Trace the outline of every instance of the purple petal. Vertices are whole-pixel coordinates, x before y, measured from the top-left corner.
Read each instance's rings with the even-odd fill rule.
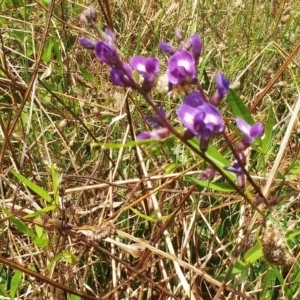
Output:
[[[195,78],[196,77],[196,73],[195,62],[193,55],[189,52],[185,50],[183,50],[176,52],[169,60],[168,65],[168,69],[167,73],[169,82],[173,84],[179,84],[183,82],[184,81],[190,81],[190,80]]]
[[[216,81],[218,93],[220,97],[224,97],[228,92],[230,84],[230,81],[226,78],[225,78],[221,72],[218,72],[216,75]]]
[[[202,47],[202,42],[199,36],[200,35],[194,34],[188,38],[191,40],[192,50],[192,52],[196,61],[199,59],[201,53]]]
[[[202,135],[200,138],[200,150],[204,152],[207,150],[211,137],[211,135],[207,134],[209,135]]]
[[[150,124],[151,124],[152,127],[156,127],[163,126],[163,123],[161,119],[164,118],[166,114],[164,109],[161,107],[159,107],[159,113],[158,115],[150,116],[143,119]]]
[[[177,114],[182,124],[191,132],[195,135],[197,135],[197,132],[194,127],[194,122],[195,118],[199,111],[193,107],[185,103],[182,103],[179,107],[177,111]]]
[[[263,125],[260,123],[256,123],[251,127],[250,134],[252,138],[256,138],[262,136],[264,131]]]
[[[188,105],[195,108],[201,106],[199,105],[204,105],[206,102],[201,93],[196,91],[195,91],[191,93],[184,98],[183,102]]]
[[[115,66],[120,65],[120,60],[117,54],[116,50],[114,46],[104,41],[100,41],[96,43],[95,50],[97,58],[103,62],[104,63],[110,66]]]
[[[205,115],[205,111],[202,109],[198,109],[198,113],[195,115],[194,120],[193,127],[195,134],[200,135],[202,135],[207,132],[207,130],[204,123]]]
[[[110,79],[112,83],[119,86],[128,87],[132,86],[131,82],[132,76],[132,72],[131,67],[127,64],[123,64],[123,68],[111,68],[110,75]],[[130,75],[130,79],[129,77]]]
[[[178,49],[177,49],[174,47],[165,42],[161,41],[159,43],[159,47],[161,50],[163,52],[169,55],[172,55],[177,52]]]
[[[148,57],[146,64],[146,68],[147,72],[152,74],[157,75],[159,72],[159,62],[157,58],[153,57],[149,58]]]
[[[137,136],[137,140],[144,140],[151,139],[151,135],[150,132],[142,132]]]
[[[81,38],[80,37],[79,42],[81,45],[82,46],[85,48],[90,49],[95,49],[95,46],[97,42],[96,41],[85,38]]]
[[[233,166],[228,167],[224,167],[225,169],[238,175],[240,175],[244,174],[244,173],[240,165],[237,162],[232,165]]]
[[[208,167],[204,170],[203,170],[200,176],[200,180],[206,180],[210,178],[215,175],[216,171],[213,167]]]
[[[135,56],[131,58],[130,63],[135,70],[140,74],[143,76],[150,82],[154,80],[154,76],[158,74],[159,70],[159,64],[158,60],[155,57],[151,58],[145,58],[141,56]]]
[[[106,36],[105,39],[108,43],[113,44],[115,43],[115,38],[116,40],[114,32],[109,28],[106,28],[105,31]]]
[[[236,123],[239,129],[245,136],[249,136],[250,134],[251,126],[245,121],[241,118],[239,117],[236,118]]]
[[[184,38],[182,32],[179,28],[175,28],[175,37],[177,42],[180,43],[182,42]]]
[[[224,129],[224,123],[221,115],[219,111],[213,106],[209,104],[204,104],[198,108],[198,112],[195,117],[194,120],[194,129],[198,134],[199,138],[203,137],[204,135],[211,136],[215,134],[221,133]]]
[[[241,132],[244,134],[244,138],[241,142],[243,143],[239,146],[241,146],[241,150],[243,146],[242,144],[244,144],[244,147],[251,145],[254,139],[262,135],[264,130],[263,127],[264,126],[260,123],[256,123],[253,125],[252,126],[250,125],[245,121],[241,118],[237,117],[239,118],[236,118],[236,123]]]
[[[170,136],[170,132],[168,128],[167,128],[161,127],[163,128],[160,128],[151,132],[144,132],[140,133],[137,137],[138,140],[153,139],[157,140],[160,139],[165,138],[169,136]]]
[[[207,126],[211,124],[212,126],[213,124],[213,132],[211,133],[215,134],[223,132],[224,128],[224,123],[221,115],[218,109],[212,105],[208,104],[206,104],[202,106],[204,111],[205,111],[205,115],[204,122]]]

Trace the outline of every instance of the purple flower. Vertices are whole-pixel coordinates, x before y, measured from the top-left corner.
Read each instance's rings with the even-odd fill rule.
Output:
[[[117,53],[117,52],[116,48],[114,44],[110,42],[104,41],[101,40],[96,43],[95,48],[96,57],[101,61],[106,64],[112,67],[119,67],[123,64],[122,63]]]
[[[172,55],[170,59],[169,58],[167,74],[169,82],[176,85],[185,82],[189,82],[196,78],[196,73],[195,60],[192,54],[189,52],[185,50],[181,50]]]
[[[224,97],[228,92],[230,83],[229,79],[225,78],[221,72],[217,72],[216,76],[216,80],[217,90],[220,96],[220,97]]]
[[[237,185],[242,188],[246,187],[245,186],[245,174],[241,166],[236,162],[230,167],[225,167],[223,168],[231,172],[236,174],[237,176]]]
[[[225,166],[224,168],[229,171],[238,175],[240,175],[244,174],[243,170],[240,165],[237,162],[235,163],[231,166],[229,167]]]
[[[212,136],[216,134],[220,133],[224,131],[224,123],[221,115],[217,108],[210,104],[205,101],[202,96],[199,92],[193,92],[185,97],[183,102],[177,111],[177,114],[180,120],[187,129],[189,133],[189,136],[193,135],[198,137],[200,140],[200,148],[202,151],[206,151],[209,142]]]
[[[162,118],[165,118],[166,112],[165,114],[165,110],[161,107],[158,108],[159,112],[159,113],[153,116],[150,116],[143,119],[150,124],[151,124],[152,128],[153,127],[165,126],[164,125],[162,121]]]
[[[215,106],[219,106],[218,105],[224,97],[225,96],[226,96],[229,90],[230,81],[226,78],[225,78],[221,72],[218,72],[216,75],[216,81],[217,89],[216,91],[210,100],[210,103]]]
[[[140,133],[137,137],[138,140],[154,139],[156,140],[168,137],[169,135],[170,137],[170,132],[168,128],[162,127],[160,128],[155,130],[151,132],[144,132]]]
[[[148,58],[147,58],[140,56],[135,56],[131,58],[130,63],[133,68],[149,82],[153,82],[155,76],[158,74],[159,70],[159,63],[158,59],[154,57]]]
[[[98,17],[96,9],[92,6],[88,6],[90,7],[86,8],[80,16],[80,20],[85,24],[87,25],[89,24],[93,24],[97,22],[97,17]]]
[[[129,64],[123,64],[121,68],[117,68],[115,67],[111,68],[110,73],[110,81],[116,85],[126,87],[132,87],[134,90],[132,75],[132,70]]]
[[[204,170],[203,170],[200,176],[200,180],[206,180],[212,177],[216,174],[216,170],[212,167],[208,167]]]
[[[181,30],[179,28],[175,28],[175,37],[177,42],[180,43],[183,41],[184,37]]]
[[[91,49],[94,50],[95,48],[95,44],[96,46],[97,41],[92,40],[85,38],[81,38],[80,37],[79,42],[81,45],[82,46],[87,49]]]
[[[178,49],[172,46],[165,42],[161,41],[159,43],[159,47],[161,50],[163,52],[169,55],[172,55],[178,51]]]
[[[188,38],[186,45],[189,48],[187,48],[188,50],[191,46],[191,51],[193,54],[195,61],[197,62],[200,56],[202,48],[202,42],[199,36],[200,35],[194,34]]]
[[[115,42],[116,38],[114,33],[111,29],[107,28],[105,30],[105,35],[103,36],[103,40],[107,42],[109,44],[115,47]]]
[[[244,134],[244,137],[242,141],[240,141],[246,145],[244,146],[249,146],[253,143],[254,139],[263,135],[263,130],[264,132],[263,126],[262,124],[258,122],[251,126],[245,121],[241,118],[237,117],[236,119],[236,123],[241,132]]]

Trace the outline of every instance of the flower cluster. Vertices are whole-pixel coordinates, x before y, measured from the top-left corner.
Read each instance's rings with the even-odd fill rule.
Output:
[[[207,150],[212,137],[216,135],[225,134],[225,124],[221,113],[218,108],[222,100],[229,92],[230,81],[219,72],[216,73],[216,90],[210,98],[205,95],[197,76],[197,68],[202,48],[202,41],[196,33],[185,39],[181,31],[176,29],[175,38],[180,46],[176,47],[165,42],[159,42],[159,47],[168,57],[166,73],[162,76],[167,82],[166,92],[184,92],[185,95],[177,110],[177,115],[185,130],[181,138],[184,142],[194,137],[198,138],[200,151],[203,153]],[[166,118],[166,114],[163,108],[155,106],[148,96],[154,87],[160,72],[159,61],[156,57],[133,56],[126,63],[120,55],[117,47],[115,34],[111,30],[107,29],[103,32],[97,29],[100,39],[95,41],[83,37],[79,41],[82,46],[95,52],[96,57],[103,63],[109,67],[110,73],[110,79],[113,84],[123,87],[129,87],[139,92],[155,110],[155,116],[144,118],[155,130],[148,132],[142,132],[137,136],[137,140],[154,139],[162,139],[168,137],[174,130]],[[259,122],[251,126],[241,118],[237,118],[236,123],[243,136],[236,146],[236,155],[237,161],[226,170],[236,173],[238,185],[243,188],[245,184],[245,173],[246,159],[244,151],[252,144],[255,138],[260,137],[263,133],[263,126]],[[85,24],[95,24],[97,15],[94,9],[90,8],[80,17]],[[211,168],[201,177],[208,178],[216,172]],[[134,80],[134,71],[143,79],[141,84]]]

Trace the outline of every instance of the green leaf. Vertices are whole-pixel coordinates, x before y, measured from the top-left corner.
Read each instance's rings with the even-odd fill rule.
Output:
[[[217,149],[210,145],[209,146],[206,152],[205,151],[205,155],[215,162],[217,164],[221,166],[226,166],[230,165],[230,162],[225,158],[224,157]]]
[[[237,260],[230,274],[229,279],[229,280],[233,279],[236,275],[240,274],[245,270],[247,269],[247,265],[242,262],[243,261]],[[227,275],[229,269],[227,267],[226,270],[218,276],[218,279],[219,281],[223,281]]]
[[[189,180],[193,182],[202,187],[208,188],[215,191],[224,192],[232,192],[236,190],[227,183],[217,183],[205,180],[203,180],[203,181],[191,176],[185,176],[185,179]]]
[[[263,256],[262,247],[261,243],[258,240],[254,246],[253,246],[245,253],[244,258],[245,262],[250,264],[254,262]]]
[[[55,204],[58,205],[59,205],[59,185],[60,181],[58,177],[57,170],[56,172],[56,168],[52,163],[51,167],[51,171],[52,179],[53,189]]]
[[[44,6],[48,6],[50,4],[51,0],[41,0],[41,4]]]
[[[300,173],[300,163],[299,161],[295,161],[290,167],[288,171],[288,174],[295,175],[299,175]]]
[[[276,277],[279,282],[284,288],[286,298],[284,299],[296,299],[293,296],[292,290],[290,289],[289,285],[286,285],[285,279],[282,275],[280,271],[277,266],[273,265],[272,266],[272,271],[276,276]]]
[[[27,214],[24,218],[25,219],[34,218],[48,212],[53,211],[58,207],[55,205],[52,206],[48,206],[32,213],[31,214]]]
[[[155,222],[157,219],[154,218],[147,215],[143,214],[137,210],[133,208],[130,208],[135,214],[141,218],[151,222]],[[160,218],[164,221],[166,221],[172,217],[172,215],[177,211],[175,211],[170,214],[165,216],[163,216]]]
[[[72,294],[70,294],[70,300],[81,300],[82,298],[76,295]],[[71,282],[69,285],[69,287],[75,290],[77,289],[77,288],[75,284]]]
[[[50,61],[52,58],[52,54],[53,42],[51,36],[47,41],[45,45],[42,57],[42,60],[46,63],[50,62]]]
[[[272,270],[273,272],[276,276],[280,284],[284,284],[284,279],[282,275],[277,267],[278,266],[272,265]]]
[[[274,293],[274,289],[272,287],[275,285],[276,281],[276,277],[274,273],[268,268],[266,273],[265,276],[262,277],[262,291],[261,291],[259,299],[272,299]]]
[[[286,235],[286,239],[289,240],[293,240],[296,236],[300,235],[300,230],[295,230],[288,232]]]
[[[165,172],[166,174],[170,174],[177,168],[182,166],[181,164],[174,163],[167,165],[165,168]]]
[[[44,238],[46,237],[44,228],[41,226],[35,224],[35,230],[38,238]]]
[[[4,289],[0,286],[0,294],[1,296],[9,298],[9,296]]]
[[[22,280],[22,272],[18,270],[16,270],[12,278],[11,282],[10,295],[11,299],[14,299],[17,291],[18,290]]]
[[[69,264],[73,264],[77,261],[77,257],[73,253],[69,251],[65,251],[65,252],[60,253],[51,260],[49,265],[47,266],[51,268],[52,268],[53,264],[54,264],[58,261],[63,259],[67,261]]]
[[[31,181],[19,173],[13,170],[11,170],[11,173],[24,184],[34,192],[48,202],[51,202],[52,200],[51,196],[48,193],[48,192]]]
[[[297,264],[293,267],[293,271],[291,275],[289,283],[290,282],[296,283],[300,282],[300,269],[299,264]],[[292,294],[294,294],[298,291],[299,287],[297,284],[293,284],[295,285],[291,285]]]
[[[137,210],[133,208],[130,208],[136,215],[143,219],[151,222],[155,222],[156,220],[153,218],[144,214],[143,214]]]
[[[32,238],[33,243],[38,247],[41,248],[45,248],[48,244],[48,239],[46,238],[41,238],[37,237],[33,239]]]
[[[13,225],[14,223],[14,225],[19,231],[24,233],[31,237],[32,238],[37,238],[36,234],[26,225],[28,224],[23,223],[14,217],[11,217],[10,220]]]
[[[224,169],[225,166],[231,166],[231,163],[215,148],[211,146],[210,145],[205,153],[206,157],[210,158],[220,169],[222,169],[225,174],[233,181],[235,181],[236,177],[232,172],[229,172]]]
[[[230,89],[227,97],[227,101],[228,101],[230,105],[232,110],[235,117],[240,117],[242,118],[251,125],[254,124],[254,121],[250,112],[249,111],[249,110],[244,103],[240,98],[236,92],[234,90]]]
[[[77,296],[78,295],[71,294],[70,296],[70,300],[81,300],[81,297]]]
[[[273,134],[273,128],[275,120],[275,115],[273,111],[272,107],[270,107],[269,112],[268,121],[266,126],[265,129],[264,136],[265,134],[263,141],[262,139],[262,144],[261,148],[263,153],[265,154],[269,151],[272,140]]]
[[[87,68],[81,67],[80,68],[81,72],[84,78],[89,82],[93,82],[95,79],[95,78],[92,73],[88,72],[86,69]]]

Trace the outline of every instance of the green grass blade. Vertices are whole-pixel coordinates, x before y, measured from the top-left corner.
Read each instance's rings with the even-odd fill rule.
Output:
[[[40,210],[36,211],[33,213],[29,214],[24,217],[24,219],[28,219],[36,217],[41,215],[45,213],[47,213],[53,211],[58,207],[54,205],[52,206],[48,206]]]
[[[236,190],[230,186],[228,183],[217,183],[206,180],[200,180],[194,177],[189,176],[185,176],[185,179],[189,180],[193,182],[202,187],[208,188],[214,191],[222,192],[226,193],[227,192],[232,192]]]
[[[48,202],[51,202],[52,200],[51,196],[49,195],[47,191],[46,191],[42,188],[31,181],[19,173],[13,170],[11,170],[11,173],[24,184],[34,192]]]
[[[253,124],[254,122],[253,118],[249,111],[249,110],[244,103],[240,98],[236,92],[234,90],[230,89],[227,97],[227,101],[228,101],[231,107],[233,113],[235,117],[240,117],[250,124]]]
[[[14,225],[19,231],[24,233],[31,237],[32,238],[37,238],[36,234],[24,223],[20,221],[13,217],[11,217],[10,220],[13,225],[14,223]]]
[[[22,272],[18,270],[16,270],[12,278],[11,282],[10,295],[11,299],[14,299],[17,291],[18,291],[20,285],[22,281]]]
[[[246,263],[250,263],[250,264],[254,262],[263,256],[262,247],[261,243],[259,241],[247,251],[244,256],[244,259]]]
[[[262,139],[262,144],[261,148],[263,153],[266,154],[270,148],[271,142],[272,142],[273,132],[273,128],[275,120],[275,115],[271,107],[269,111],[267,126],[266,124],[264,135],[265,135],[263,141]]]

